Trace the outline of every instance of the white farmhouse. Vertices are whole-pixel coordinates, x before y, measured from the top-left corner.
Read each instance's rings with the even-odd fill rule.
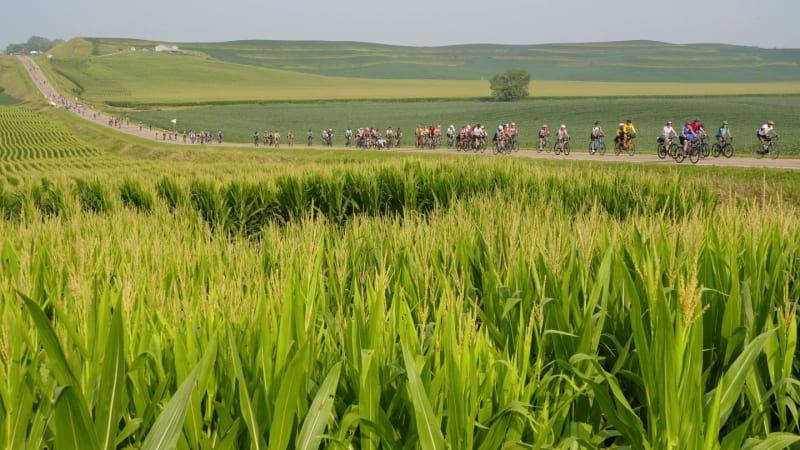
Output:
[[[178,53],[179,49],[177,45],[170,45],[160,44],[155,47],[155,51],[158,52]]]

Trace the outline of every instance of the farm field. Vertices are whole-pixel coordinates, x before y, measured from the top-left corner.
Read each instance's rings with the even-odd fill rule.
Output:
[[[590,96],[693,95],[800,94],[798,56],[795,50],[778,51],[729,46],[681,46],[648,42],[542,46],[477,46],[424,48],[402,48],[359,43],[286,42],[275,41],[180,45],[184,53],[170,54],[142,50],[152,49],[156,43],[94,39],[75,39],[53,50],[53,59],[39,58],[39,63],[63,91],[92,103],[123,107],[247,103],[282,101],[375,99],[432,99],[485,98],[490,95],[488,78],[511,68],[522,68],[532,74],[531,92],[534,97]]]
[[[534,74],[533,79],[578,81],[686,83],[704,82],[731,83],[797,82],[800,68],[797,64],[800,49],[769,49],[719,44],[678,45],[651,41],[640,41],[529,45],[499,45],[471,44],[436,47],[408,47],[355,42],[297,41],[264,40],[211,43],[176,43],[183,54],[229,63],[237,67],[265,67],[285,71],[336,77],[372,78],[377,79],[482,80],[513,66]],[[163,42],[125,40],[101,38],[76,38],[54,49],[50,54],[59,59],[105,59],[130,53],[151,50]]]
[[[720,449],[795,448],[800,444],[800,354],[797,337],[800,260],[800,171],[706,166],[603,164],[585,161],[416,153],[168,145],[122,134],[64,111],[35,104],[0,108],[0,448],[177,448],[181,449],[300,448],[538,448]],[[419,121],[516,122],[531,133],[541,122],[567,122],[578,135],[595,119],[603,120],[608,134],[619,119],[636,118],[643,146],[663,120],[700,117],[709,125],[726,118],[743,146],[761,120],[775,118],[787,149],[796,153],[797,96],[534,99],[509,106],[478,101],[273,103],[130,112],[130,118],[168,127],[169,120],[214,130],[252,119],[255,129],[391,125],[373,122],[387,116],[410,131]],[[115,57],[111,44],[72,48]]]
[[[542,124],[547,124],[554,130],[561,124],[567,125],[574,139],[573,148],[579,151],[587,151],[589,130],[595,120],[600,120],[607,134],[611,136],[617,124],[629,118],[634,120],[640,137],[636,142],[641,151],[655,153],[655,142],[666,120],[673,120],[677,127],[685,120],[700,118],[712,132],[725,120],[729,122],[741,152],[752,155],[757,142],[754,130],[771,117],[776,120],[783,147],[787,155],[796,155],[800,147],[800,96],[729,96],[606,98],[548,98],[506,103],[463,100],[415,102],[391,101],[368,102],[274,103],[259,105],[214,106],[125,113],[134,120],[160,128],[172,128],[171,119],[177,119],[177,130],[223,130],[227,141],[251,143],[254,130],[279,130],[284,136],[288,130],[293,130],[300,145],[305,145],[305,131],[311,128],[318,144],[321,129],[335,129],[335,144],[344,145],[344,130],[348,127],[402,128],[406,132],[405,146],[413,146],[413,130],[420,125],[441,124],[444,130],[450,124],[456,125],[483,123],[490,131],[499,124],[515,122],[520,127],[522,148],[535,149],[535,133]]]
[[[489,447],[522,442],[558,449],[581,441],[595,447],[663,448],[670,442],[720,442],[723,448],[796,442],[797,366],[798,222],[791,198],[797,196],[797,173],[786,173],[786,192],[772,191],[752,173],[742,176],[753,184],[734,197],[740,177],[728,175],[717,186],[706,183],[709,173],[620,168],[599,172],[589,166],[540,166],[508,160],[398,159],[367,163],[350,162],[304,169],[289,158],[256,177],[251,165],[230,163],[223,177],[213,165],[182,173],[164,161],[162,171],[97,179],[90,175],[47,178],[27,188],[4,190],[4,215],[0,286],[3,338],[3,403],[7,419],[0,427],[0,440],[6,448],[59,446],[72,431],[91,442],[113,442],[115,447],[146,447],[153,439],[175,439],[179,448],[302,447],[322,443],[326,448]],[[64,414],[80,419],[77,430],[65,431]],[[178,415],[179,428],[165,429],[163,422]]]

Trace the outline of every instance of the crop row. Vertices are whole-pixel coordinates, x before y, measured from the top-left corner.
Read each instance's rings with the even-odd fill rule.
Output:
[[[331,223],[343,224],[354,216],[402,216],[408,213],[428,214],[436,209],[447,209],[452,203],[499,191],[529,199],[536,204],[555,205],[573,215],[584,214],[595,207],[622,221],[632,215],[656,215],[675,220],[700,211],[712,211],[716,205],[716,196],[705,186],[674,178],[666,182],[639,175],[616,175],[583,180],[575,176],[520,174],[511,167],[480,168],[450,164],[427,165],[408,163],[398,168],[386,167],[375,170],[338,170],[329,174],[283,175],[270,182],[231,181],[221,185],[213,181],[193,179],[186,185],[166,177],[159,180],[151,191],[138,180],[127,177],[119,186],[109,186],[99,180],[74,179],[73,193],[82,211],[106,214],[115,208],[114,191],[123,205],[146,213],[153,210],[153,191],[169,210],[178,213],[194,210],[212,230],[224,230],[229,234],[257,237],[265,226],[272,223],[284,224],[311,217],[323,217]],[[26,215],[26,198],[31,197],[36,208],[45,215],[59,215],[68,211],[68,190],[44,179],[41,186],[34,186],[29,195],[22,191],[5,193],[0,208],[7,218],[19,220]],[[49,201],[42,205],[42,195]]]
[[[9,157],[24,157],[29,151],[39,149],[62,150],[73,151],[77,149],[83,149],[88,146],[83,143],[68,129],[62,124],[56,121],[48,120],[46,116],[26,107],[0,107],[0,160],[4,160]]]
[[[796,210],[730,205],[697,212],[674,223],[660,215],[646,214],[617,221],[598,207],[580,215],[557,193],[547,200],[513,188],[525,184],[488,170],[471,183],[490,186],[489,194],[451,203],[449,214],[404,214],[403,220],[357,217],[338,227],[319,221],[297,221],[267,228],[261,241],[210,239],[201,221],[155,209],[152,214],[75,215],[65,220],[0,223],[0,355],[0,448],[158,448],[157,441],[179,449],[299,448],[416,448],[431,449],[566,448],[697,449],[790,448],[798,442],[800,394],[798,387],[797,306],[800,271],[800,232]],[[634,176],[615,179],[598,174],[582,179],[544,177],[539,187],[578,185],[623,194],[610,181],[644,182]],[[395,173],[413,181],[419,169],[412,166]],[[210,186],[222,200],[230,186]],[[296,180],[300,187],[313,185],[309,176]]]
[[[32,145],[28,147],[24,146],[13,146],[9,148],[0,147],[0,161],[10,162],[13,161],[21,161],[33,159],[58,159],[87,158],[97,156],[101,153],[96,148],[83,146],[77,146],[70,148],[61,148],[49,146],[45,147],[36,145]]]

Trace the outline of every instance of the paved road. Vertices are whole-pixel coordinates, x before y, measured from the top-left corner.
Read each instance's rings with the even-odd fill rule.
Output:
[[[52,105],[65,108],[90,121],[107,126],[112,126],[117,131],[162,143],[183,144],[182,140],[163,140],[163,132],[145,128],[140,129],[139,124],[127,123],[124,119],[115,124],[114,118],[98,111],[93,110],[85,105],[70,101],[56,90],[35,62],[27,56],[18,56],[34,83]],[[556,156],[552,152],[520,151],[508,156],[546,159],[591,160],[604,162],[623,161],[635,163],[669,164],[677,165],[672,159],[659,159],[653,149],[648,149],[646,154],[638,153],[632,157],[626,155],[616,156],[610,153],[603,156],[590,154],[582,151],[572,153],[568,156]],[[775,159],[765,158],[761,159],[738,156],[730,159],[722,157],[701,159],[696,165],[715,166],[768,168],[800,170],[800,159]],[[393,149],[392,152],[432,152],[432,150],[412,149]],[[293,148],[300,149],[329,149],[328,147],[316,146],[308,147],[303,143]],[[253,145],[236,143],[226,143],[221,146],[234,147],[245,147]],[[457,154],[456,150],[440,149],[434,152]],[[693,165],[687,159],[681,165]],[[492,156],[492,152],[487,149],[486,156]],[[341,149],[345,147],[335,147]]]

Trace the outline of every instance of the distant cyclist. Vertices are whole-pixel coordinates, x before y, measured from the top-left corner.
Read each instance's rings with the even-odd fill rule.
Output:
[[[673,137],[678,137],[678,133],[676,131],[673,126],[672,121],[667,121],[665,125],[662,129],[662,132],[658,140],[659,143],[663,143],[665,148],[667,148],[669,152],[671,147]]]
[[[307,136],[308,146],[312,146],[313,140],[313,132],[310,128],[307,132]]]
[[[538,146],[538,150],[541,150],[548,146],[550,136],[550,132],[549,128],[547,124],[543,124],[541,128],[539,129],[538,134],[539,139]]]
[[[716,138],[721,146],[726,142],[733,138],[729,125],[727,121],[723,121],[721,126],[717,129]]]
[[[596,147],[599,142],[599,140],[603,138],[605,134],[601,126],[600,121],[595,121],[592,128],[590,132],[590,147],[592,155],[596,152]]]
[[[764,151],[760,150],[768,145],[776,135],[775,128],[775,123],[773,120],[769,120],[764,124],[757,130],[757,136],[759,140],[759,150],[756,151],[759,153],[764,153],[769,150]]]
[[[687,120],[682,128],[680,136],[680,141],[683,146],[684,153],[688,152],[690,146],[693,143],[697,136],[691,121]]]
[[[557,143],[562,144],[569,140],[570,138],[567,128],[565,124],[562,124],[557,132]]]
[[[619,123],[618,127],[616,128],[615,139],[615,144],[621,147],[623,146],[625,131],[625,123]]]
[[[635,139],[637,135],[636,129],[631,119],[627,119],[624,125],[623,145],[626,150],[630,149],[633,139]]]
[[[255,146],[257,147],[259,143],[259,134],[258,130],[255,130],[253,135],[254,143]]]

